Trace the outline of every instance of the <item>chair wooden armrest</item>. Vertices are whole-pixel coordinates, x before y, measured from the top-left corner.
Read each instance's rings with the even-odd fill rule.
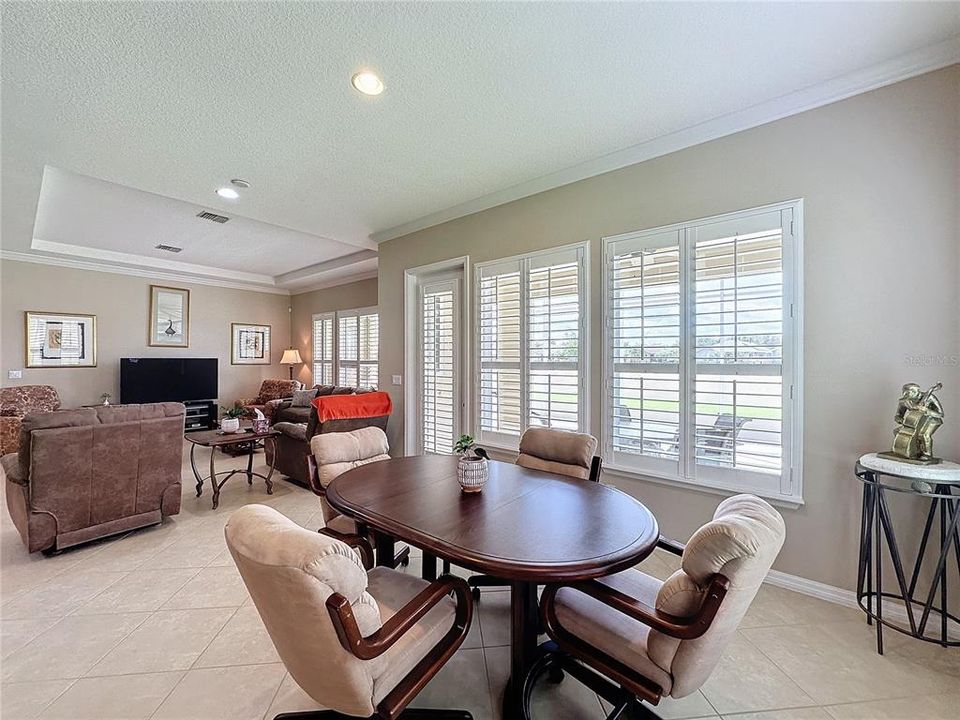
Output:
[[[451,642],[459,643],[466,636],[472,616],[473,608],[469,587],[464,579],[450,575],[445,575],[433,582],[405,605],[375,632],[366,637],[362,636],[348,600],[338,593],[332,594],[326,601],[327,608],[342,646],[360,660],[370,660],[386,652],[426,614],[452,591],[456,597],[456,609],[453,627],[437,646]]]
[[[678,556],[682,556],[685,546],[683,543],[661,536],[660,536],[657,542],[657,547]]]
[[[723,575],[714,575],[708,586],[706,595],[697,614],[687,617],[680,617],[668,614],[639,601],[599,581],[592,580],[570,585],[571,589],[587,594],[611,608],[664,634],[682,640],[692,639],[702,636],[709,628],[729,587],[729,581]],[[549,628],[559,626],[555,608],[555,594],[563,585],[548,585],[544,590],[541,602],[544,624]]]

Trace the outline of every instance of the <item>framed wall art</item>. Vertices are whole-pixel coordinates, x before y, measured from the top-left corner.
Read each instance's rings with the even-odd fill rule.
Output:
[[[267,325],[231,323],[232,345],[231,363],[239,365],[267,365],[271,364],[271,327]]]
[[[151,297],[150,301],[149,334],[148,344],[152,346],[171,347],[189,347],[189,316],[190,290],[151,285],[150,290]]]
[[[63,367],[96,367],[96,316],[80,314],[27,311],[25,315],[25,364],[27,368]]]

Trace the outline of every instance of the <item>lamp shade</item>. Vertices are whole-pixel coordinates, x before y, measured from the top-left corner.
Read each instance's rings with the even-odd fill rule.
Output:
[[[298,350],[292,348],[284,351],[280,364],[286,364],[290,365],[302,363],[302,360]]]

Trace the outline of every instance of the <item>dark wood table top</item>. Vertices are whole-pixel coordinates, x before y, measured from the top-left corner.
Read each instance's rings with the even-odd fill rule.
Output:
[[[643,504],[619,490],[598,483],[527,469],[513,464],[490,461],[490,479],[481,493],[462,493],[456,479],[456,456],[415,456],[375,462],[353,469],[335,479],[327,489],[326,498],[335,509],[391,536],[470,569],[508,579],[538,582],[571,581],[600,577],[632,566],[652,553],[659,535],[657,520]]]
[[[220,430],[210,430],[186,432],[184,435],[185,439],[195,444],[210,447],[217,447],[260,440],[265,438],[276,437],[282,433],[271,428],[266,433],[256,433],[251,430],[243,432],[231,433],[225,433]]]

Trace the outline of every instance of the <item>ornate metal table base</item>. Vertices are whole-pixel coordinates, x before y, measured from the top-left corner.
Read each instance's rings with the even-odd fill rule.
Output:
[[[195,460],[195,452],[198,445],[193,443],[190,450],[190,461],[193,472],[197,481],[196,492],[197,498],[202,495],[204,481],[209,480],[213,491],[212,508],[216,510],[219,504],[220,490],[231,477],[236,474],[243,474],[247,476],[248,485],[252,485],[254,476],[265,480],[268,496],[273,494],[273,483],[271,479],[274,471],[276,458],[276,448],[274,444],[270,466],[267,475],[253,471],[252,467],[255,454],[252,450],[247,456],[247,469],[238,469],[217,472],[215,468],[215,462],[217,446],[210,446],[211,452],[209,462],[209,476],[205,477],[199,473]],[[276,443],[275,437],[267,437],[265,441]],[[225,474],[223,479],[218,481],[217,477]],[[250,440],[252,444],[258,440]]]
[[[885,484],[879,479],[884,476],[908,479],[909,476],[892,475],[869,468],[858,462],[855,472],[864,484],[863,492],[857,591],[858,604],[866,612],[868,624],[876,624],[878,653],[883,654],[883,627],[945,647],[960,646],[960,639],[951,639],[950,627],[951,621],[960,629],[960,618],[948,611],[948,576],[951,550],[955,556],[957,571],[960,575],[960,496],[953,493],[954,484],[927,480],[930,491],[910,485]],[[931,503],[910,577],[906,575],[886,495],[887,491],[908,494],[931,499]],[[939,515],[936,561],[929,588],[923,597],[916,597],[921,573],[932,532]],[[885,543],[893,566],[897,592],[883,590],[883,547]],[[906,615],[907,627],[884,616],[884,598],[898,601]]]

